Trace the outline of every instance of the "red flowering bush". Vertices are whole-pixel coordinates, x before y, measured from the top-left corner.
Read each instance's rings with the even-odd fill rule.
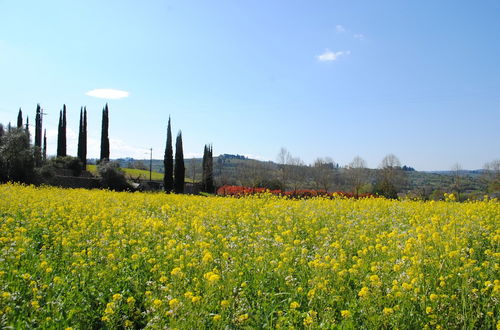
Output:
[[[220,196],[235,196],[240,197],[257,194],[268,193],[275,195],[285,196],[290,198],[297,199],[311,198],[320,196],[323,197],[334,198],[338,197],[349,198],[355,198],[354,194],[340,191],[329,193],[323,190],[317,190],[305,189],[289,191],[275,190],[271,190],[264,188],[255,188],[240,186],[230,186],[226,185],[219,188],[216,193]],[[357,198],[376,197],[375,195],[371,194],[360,194]]]

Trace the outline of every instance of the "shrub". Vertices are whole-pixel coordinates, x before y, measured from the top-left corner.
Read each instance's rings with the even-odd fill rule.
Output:
[[[102,187],[108,189],[118,191],[132,190],[132,188],[126,179],[125,174],[117,162],[112,162],[102,161],[98,166],[98,171],[100,178],[100,182]]]

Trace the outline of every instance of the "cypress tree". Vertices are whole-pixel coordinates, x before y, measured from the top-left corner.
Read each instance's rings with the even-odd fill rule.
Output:
[[[176,140],[175,162],[174,179],[174,191],[177,193],[184,193],[185,173],[185,169],[183,153],[182,138],[182,133],[183,132],[179,131]]]
[[[87,111],[85,106],[84,108],[83,127],[82,147],[82,158],[83,168],[86,169],[86,165],[87,149]]]
[[[42,152],[43,161],[46,161],[47,157],[47,143],[46,130],[44,130],[43,147],[43,154]]]
[[[167,136],[165,152],[164,157],[164,189],[167,193],[173,191],[174,187],[173,172],[174,168],[173,153],[172,141],[171,126],[171,120],[169,116],[167,131]]]
[[[105,160],[109,160],[109,153],[110,155],[109,146],[109,139],[108,135],[109,123],[109,115],[108,104],[106,103],[104,110],[103,108],[102,119],[101,144],[101,150],[100,159],[101,161]]]
[[[63,157],[67,156],[67,152],[66,145],[67,147],[66,130],[66,123],[67,125],[66,116],[66,107],[67,106],[63,105],[63,109],[62,126],[62,143],[61,147],[62,151],[62,155]]]
[[[62,111],[60,111],[59,121],[58,126],[58,131],[57,148],[57,157],[62,157]]]
[[[36,114],[35,123],[35,146],[41,148],[42,146],[42,119],[41,108],[39,104],[37,104]]]
[[[77,156],[82,163],[83,164],[82,154],[83,148],[83,107],[81,107],[79,123],[78,143],[77,154]]]
[[[203,166],[202,181],[202,187],[203,191],[210,193],[214,193],[213,174],[213,163],[212,146],[210,145],[205,145],[204,150],[202,168]]]
[[[22,111],[20,107],[18,114],[17,121],[17,128],[22,128],[23,126],[23,122]]]

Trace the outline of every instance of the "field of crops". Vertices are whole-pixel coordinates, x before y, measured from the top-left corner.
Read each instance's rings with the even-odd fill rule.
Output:
[[[500,202],[489,200],[474,203],[393,201],[382,199],[332,199],[287,200],[272,196],[238,198],[189,196],[26,187],[13,185],[0,185],[0,327],[27,328],[167,328],[290,328],[423,328],[499,328]]]

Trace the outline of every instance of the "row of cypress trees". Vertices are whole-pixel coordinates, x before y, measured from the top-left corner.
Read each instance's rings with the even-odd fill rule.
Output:
[[[184,193],[185,177],[185,169],[182,139],[182,133],[180,130],[177,135],[176,140],[175,163],[174,160],[172,143],[171,124],[171,118],[169,117],[167,128],[167,138],[164,156],[164,190],[167,192]]]
[[[182,133],[180,130],[177,135],[176,141],[175,162],[174,161],[172,139],[171,119],[169,116],[167,128],[167,136],[164,157],[164,190],[167,192],[184,193],[185,171],[185,167],[183,154],[182,137]],[[201,190],[208,193],[213,193],[215,190],[213,176],[213,149],[212,145],[205,145],[202,164],[202,175]]]
[[[80,113],[77,156],[85,167],[87,163],[87,111],[86,107],[82,107]],[[63,108],[60,112],[59,116],[56,157],[67,157],[67,140],[66,136],[67,126],[67,114],[66,105],[63,105]],[[35,135],[34,146],[42,151],[43,159],[44,161],[46,159],[47,145],[46,130],[44,130],[43,141],[42,145],[42,127],[43,111],[38,103],[37,105],[35,124]],[[109,156],[110,152],[108,130],[109,130],[109,109],[107,103],[103,109],[102,118],[101,151],[100,160],[109,160]],[[23,119],[22,110],[19,109],[17,120],[17,127],[20,128],[23,126]],[[26,130],[29,130],[29,119],[27,116],[26,123]],[[36,166],[40,166],[39,162]]]

